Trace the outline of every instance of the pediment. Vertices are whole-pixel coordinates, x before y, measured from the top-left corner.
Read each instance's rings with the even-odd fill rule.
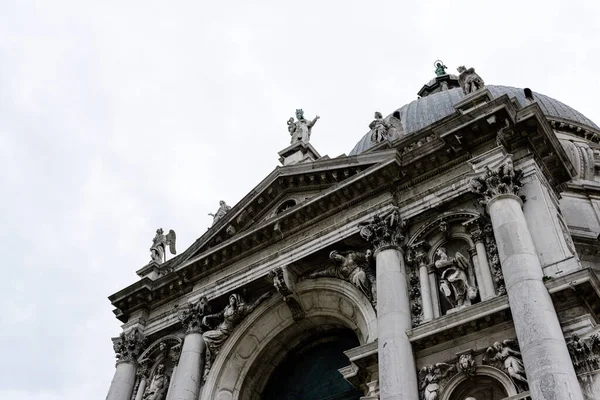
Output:
[[[278,167],[252,190],[188,249],[173,261],[173,269],[216,246],[235,240],[246,232],[251,231],[282,217],[289,216],[310,203],[331,195],[339,189],[348,192],[347,183],[370,174],[369,170],[379,165],[395,162],[395,150],[355,156],[343,156],[333,159],[318,160],[314,162]],[[326,205],[316,204],[307,212],[317,218]],[[371,179],[371,184],[382,183]]]

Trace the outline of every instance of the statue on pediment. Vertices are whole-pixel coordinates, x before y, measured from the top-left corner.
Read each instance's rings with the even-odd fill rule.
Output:
[[[371,144],[376,144],[388,140],[389,136],[388,135],[388,131],[391,126],[388,122],[383,119],[383,115],[377,111],[374,115],[374,120],[368,125],[371,130]]]
[[[221,200],[218,205],[220,205],[216,213],[209,213],[208,215],[213,217],[213,225],[219,220],[224,217],[226,213],[230,210],[231,210],[231,207],[226,204],[225,201]]]
[[[296,109],[296,122],[292,116],[287,122],[289,132],[291,136],[291,143],[292,145],[300,141],[305,143],[309,143],[312,128],[320,117],[318,115],[311,121],[304,118],[304,113],[302,109]]]
[[[474,68],[467,69],[465,66],[460,66],[456,69],[459,73],[459,83],[465,95],[472,93],[479,89],[483,88],[485,84],[482,78],[475,72]]]
[[[471,300],[477,296],[477,288],[470,285],[467,273],[469,269],[469,261],[459,252],[456,253],[454,258],[449,258],[446,252],[445,248],[441,247],[436,250],[435,255],[436,259],[434,264],[437,269],[442,270],[439,286],[440,291],[442,295],[448,302],[451,306],[451,309],[457,310],[471,304]]]
[[[150,249],[152,261],[161,264],[166,261],[166,246],[169,246],[170,253],[174,255],[176,254],[176,250],[175,246],[176,240],[176,235],[173,230],[169,230],[168,234],[164,236],[164,232],[162,228],[157,229],[155,237],[153,239],[153,243]]]
[[[168,378],[164,371],[165,369],[164,364],[159,364],[150,384],[144,393],[142,399],[145,400],[164,400],[165,398],[168,387]]]

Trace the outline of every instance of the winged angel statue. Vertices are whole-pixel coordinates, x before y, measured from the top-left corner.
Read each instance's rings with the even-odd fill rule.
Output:
[[[502,342],[496,342],[490,347],[486,351],[484,359],[484,363],[492,364],[495,362],[500,364],[508,374],[519,391],[520,392],[528,391],[528,384],[522,359],[521,353],[516,340],[505,340]]]
[[[170,253],[174,255],[177,254],[175,246],[176,240],[176,233],[171,229],[166,236],[163,230],[163,228],[157,229],[155,237],[153,239],[153,243],[150,249],[152,262],[153,261],[161,265],[166,259],[166,246],[169,246]]]
[[[451,372],[455,371],[455,367],[453,365],[445,363],[437,363],[433,365],[427,365],[420,369],[419,373],[420,389],[422,390],[421,395],[421,400],[437,400],[442,382],[444,380],[449,376]]]

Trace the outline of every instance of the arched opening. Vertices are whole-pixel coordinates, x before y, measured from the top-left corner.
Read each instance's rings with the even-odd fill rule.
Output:
[[[467,379],[460,383],[453,391],[449,399],[450,400],[463,400],[469,397],[472,397],[478,400],[500,400],[505,399],[508,395],[503,385],[497,380],[489,376],[479,375],[469,379]]]
[[[348,365],[349,361],[343,352],[360,344],[352,331],[348,330],[337,330],[304,342],[290,353],[274,370],[261,396],[261,400],[293,400],[297,399],[310,400],[358,400],[362,394],[343,378],[338,369]]]

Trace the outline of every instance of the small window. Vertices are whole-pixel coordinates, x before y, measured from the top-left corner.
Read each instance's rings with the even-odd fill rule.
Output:
[[[276,214],[279,214],[293,207],[297,204],[296,201],[296,200],[291,199],[282,203],[277,209]]]

